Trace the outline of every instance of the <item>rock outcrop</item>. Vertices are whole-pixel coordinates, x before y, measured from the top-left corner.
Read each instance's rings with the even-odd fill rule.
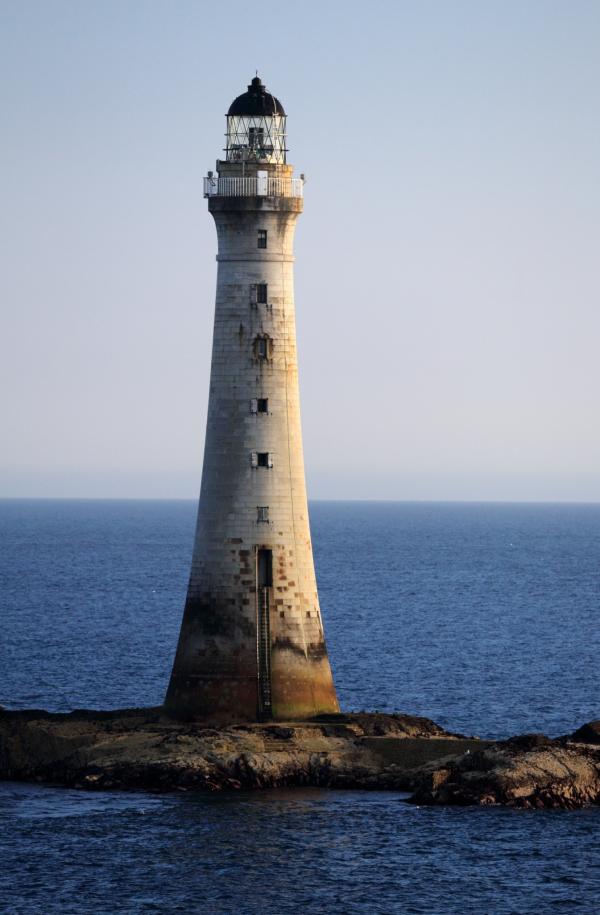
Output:
[[[216,728],[193,722],[177,722],[166,717],[160,708],[110,712],[75,712],[65,715],[37,711],[0,713],[0,777],[91,788],[119,788],[155,790],[213,790],[304,785],[339,787],[406,788],[408,774],[423,763],[477,747],[479,742],[448,733],[428,719],[405,715],[388,715],[376,713],[333,714],[302,722],[251,724]]]
[[[575,808],[600,803],[600,722],[591,722],[566,737],[553,740],[541,734],[522,735],[503,741],[484,741],[446,732],[429,719],[406,715],[371,713],[333,714],[299,722],[236,725],[220,728],[169,719],[160,708],[103,712],[81,711],[61,715],[40,711],[0,712],[0,778],[25,780],[90,789],[133,789],[159,791],[227,790],[289,786],[311,786],[412,791],[411,802],[424,805],[501,805],[524,808]]]
[[[585,724],[579,728],[568,738],[573,742],[600,745],[600,720],[596,720]]]
[[[581,728],[570,737],[553,740],[541,734],[524,735],[493,744],[446,761],[442,765],[432,764],[424,766],[414,777],[412,783],[414,792],[410,800],[414,803],[426,805],[485,805],[498,804],[518,808],[552,808],[573,809],[600,803],[600,750],[597,725],[598,721]]]

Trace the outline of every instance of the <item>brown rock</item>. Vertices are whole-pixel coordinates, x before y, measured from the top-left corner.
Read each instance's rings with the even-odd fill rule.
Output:
[[[600,802],[600,769],[599,722],[593,722],[576,731],[572,738],[552,740],[542,734],[528,734],[493,743],[451,735],[428,719],[399,714],[359,713],[322,716],[308,722],[252,723],[216,728],[193,722],[180,723],[162,715],[161,709],[137,709],[106,713],[80,711],[65,716],[38,711],[0,712],[0,777],[45,782],[96,790],[111,788],[162,791],[214,791],[301,785],[354,788],[413,790],[413,803],[475,805],[503,804],[511,807],[572,809]]]
[[[453,759],[442,767],[429,766],[416,773],[413,782],[415,790],[410,802],[426,805],[477,805],[500,804],[512,807],[573,809],[600,803],[600,750],[538,738],[543,735],[525,735]]]
[[[276,723],[252,723],[216,728],[193,722],[178,722],[162,715],[160,709],[139,709],[108,713],[83,711],[64,715],[30,711],[0,714],[0,777],[44,781],[99,790],[111,786],[157,790],[225,790],[300,785],[405,789],[416,760],[440,759],[477,741],[460,741],[428,719],[408,715],[372,713],[330,714],[310,721]]]

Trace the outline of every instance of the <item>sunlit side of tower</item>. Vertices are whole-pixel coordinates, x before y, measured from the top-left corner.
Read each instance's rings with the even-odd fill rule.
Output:
[[[218,272],[208,415],[201,490],[191,573],[180,637],[165,706],[172,715],[219,721],[298,718],[339,710],[326,650],[313,562],[306,494],[300,418],[293,279],[293,240],[296,221],[303,208],[303,178],[293,178],[293,167],[286,162],[286,114],[280,102],[267,92],[257,76],[228,111],[225,158],[205,180],[205,195],[216,224],[218,243]]]

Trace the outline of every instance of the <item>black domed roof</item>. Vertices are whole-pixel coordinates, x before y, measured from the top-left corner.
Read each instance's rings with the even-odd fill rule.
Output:
[[[257,75],[248,87],[248,91],[236,98],[231,105],[228,111],[228,116],[271,116],[276,115],[285,116],[284,108],[277,98],[268,92]]]

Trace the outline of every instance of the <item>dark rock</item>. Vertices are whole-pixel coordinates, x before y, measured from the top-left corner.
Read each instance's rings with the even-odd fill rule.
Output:
[[[600,720],[595,720],[585,724],[579,728],[572,734],[570,736],[570,740],[577,742],[597,745],[600,744]]]
[[[554,742],[552,739],[541,733],[533,733],[514,736],[498,744],[517,750],[529,750],[541,747],[551,746]]]
[[[263,728],[265,735],[282,740],[288,740],[294,736],[294,729],[292,728],[273,725],[268,725]]]
[[[348,728],[354,729],[355,733],[360,733],[364,736],[453,737],[463,738],[463,735],[446,731],[430,719],[424,717],[404,714],[375,712],[354,712],[350,713],[324,714],[315,717],[312,721],[326,726],[328,734],[332,736],[337,733],[341,736],[345,736],[349,733]]]

